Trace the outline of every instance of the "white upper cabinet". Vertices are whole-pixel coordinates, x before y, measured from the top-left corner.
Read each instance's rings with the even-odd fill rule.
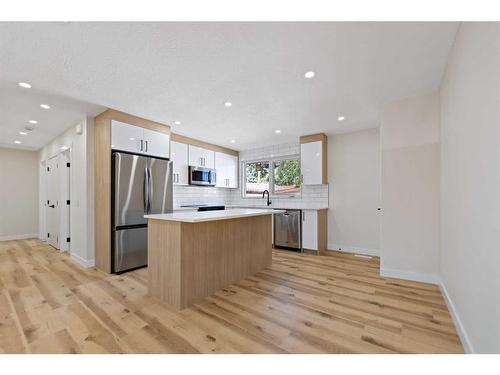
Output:
[[[148,155],[166,158],[170,158],[170,135],[165,133],[155,131],[147,129],[143,129],[144,153]]]
[[[188,144],[171,141],[171,159],[173,163],[173,183],[177,185],[188,185]]]
[[[327,149],[326,144],[327,140],[325,135],[321,134],[316,136],[300,137],[303,138],[309,138],[305,142],[301,140],[300,150],[301,168],[301,175],[302,185],[313,185],[326,184],[328,183],[326,163],[327,157],[326,152]]]
[[[138,153],[142,152],[141,149],[141,144],[143,132],[143,128],[138,127],[128,124],[113,120],[111,122],[111,145],[112,149],[113,149]]]
[[[137,153],[145,154],[145,155],[169,158],[170,154],[170,136],[167,134],[151,130],[114,120],[111,120],[111,145],[112,149]]]
[[[226,188],[238,188],[238,158],[239,157],[219,152],[215,152],[215,167],[217,175],[216,186]]]
[[[189,165],[198,167],[202,167],[214,169],[215,167],[215,152],[210,150],[205,149],[197,146],[189,145]]]

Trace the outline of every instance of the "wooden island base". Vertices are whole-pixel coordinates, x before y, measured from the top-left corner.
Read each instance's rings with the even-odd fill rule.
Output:
[[[272,215],[265,215],[222,220],[191,223],[150,219],[148,223],[148,252],[149,294],[180,310],[186,308],[225,287],[270,266],[272,262]]]

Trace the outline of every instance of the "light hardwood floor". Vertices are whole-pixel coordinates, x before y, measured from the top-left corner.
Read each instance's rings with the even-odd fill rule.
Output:
[[[173,311],[147,295],[147,270],[143,269],[121,275],[108,275],[96,270],[83,269],[68,257],[37,240],[0,241],[0,352],[9,353],[462,353],[463,349],[439,289],[433,285],[379,277],[379,259],[364,259],[345,254],[319,256],[273,251],[273,265],[268,269],[223,290],[191,308],[178,312]]]

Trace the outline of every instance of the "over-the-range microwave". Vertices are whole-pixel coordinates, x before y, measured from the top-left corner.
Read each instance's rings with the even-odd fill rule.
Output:
[[[201,167],[189,166],[189,185],[212,186],[216,186],[216,170],[214,169]]]

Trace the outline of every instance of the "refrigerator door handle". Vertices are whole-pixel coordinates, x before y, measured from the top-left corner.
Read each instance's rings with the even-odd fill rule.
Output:
[[[121,154],[119,153],[114,153],[113,155],[115,159],[115,169],[119,175],[121,169]],[[115,209],[114,216],[115,220],[117,220],[120,212],[118,204],[115,204]],[[120,193],[120,189],[119,188],[115,190],[115,202],[119,200]],[[119,176],[118,178],[118,182],[120,180]],[[114,225],[116,226],[116,222]]]
[[[151,211],[152,202],[153,190],[153,183],[152,178],[153,180],[151,169],[149,166],[148,171],[148,185],[149,183],[148,192],[148,205],[147,209],[149,214]]]
[[[143,191],[144,209],[144,213],[147,214],[148,212],[149,200],[148,202],[149,196],[149,181],[148,174],[148,170],[147,166],[144,170],[144,180]]]

